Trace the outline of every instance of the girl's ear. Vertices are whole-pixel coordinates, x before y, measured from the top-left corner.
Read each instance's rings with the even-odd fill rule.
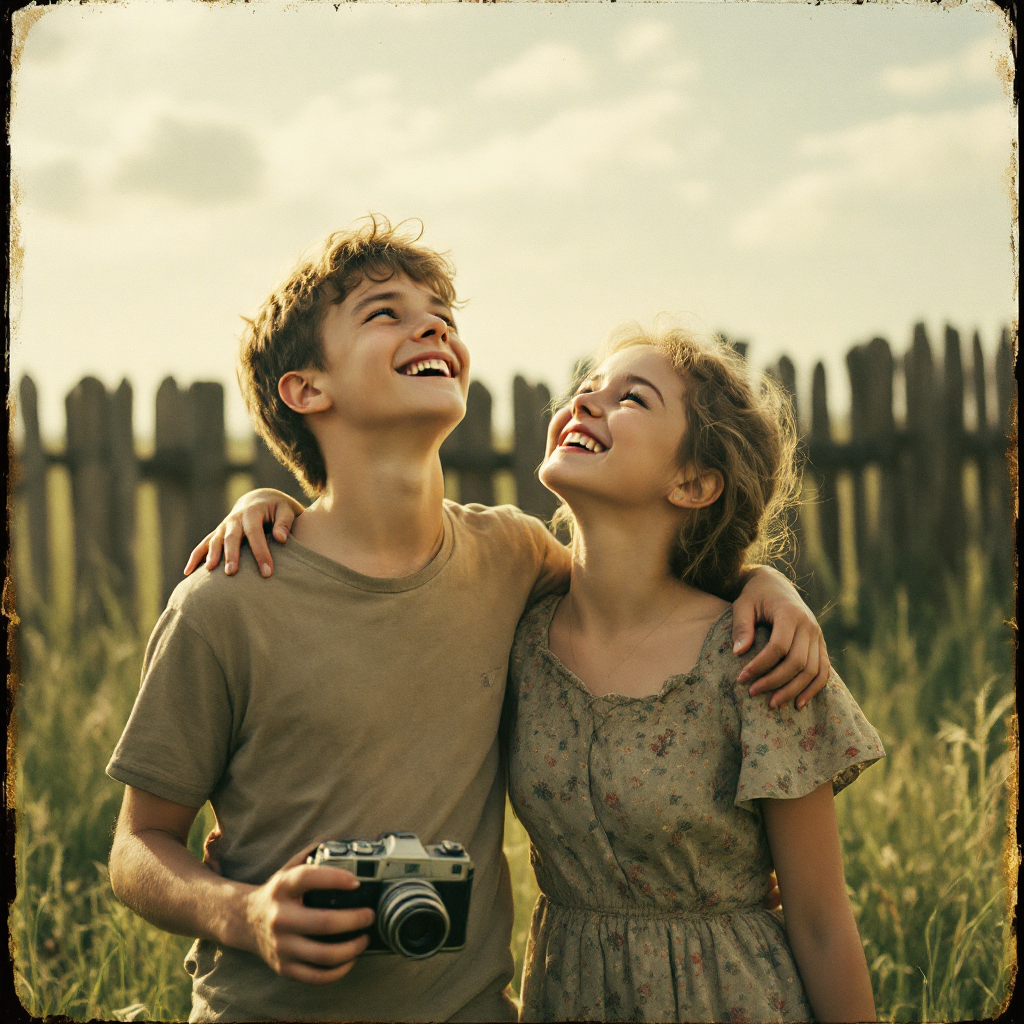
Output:
[[[691,463],[684,470],[681,478],[675,485],[669,495],[669,501],[677,507],[694,509],[706,507],[714,503],[721,495],[724,489],[724,477],[719,470],[709,470],[698,472]]]
[[[278,391],[282,400],[292,410],[304,415],[327,411],[332,405],[332,399],[317,386],[317,371],[291,371],[282,376],[278,384]]]

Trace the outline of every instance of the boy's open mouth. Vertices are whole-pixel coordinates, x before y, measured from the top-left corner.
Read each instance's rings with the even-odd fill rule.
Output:
[[[565,447],[578,449],[593,453],[600,453],[606,450],[605,446],[594,438],[581,432],[574,431],[566,435],[560,442],[559,447]]]
[[[426,358],[414,360],[398,368],[397,372],[406,376],[431,377],[440,377],[451,378],[457,375],[457,371],[446,360],[439,358]]]

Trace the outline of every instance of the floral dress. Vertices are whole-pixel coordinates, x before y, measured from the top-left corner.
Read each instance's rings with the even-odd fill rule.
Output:
[[[769,708],[767,694],[752,699],[736,680],[741,668],[767,640],[762,628],[752,651],[739,658],[732,653],[732,608],[713,623],[693,671],[667,679],[658,694],[636,698],[613,694],[596,697],[548,648],[549,629],[558,596],[539,602],[521,619],[512,652],[509,695],[509,789],[512,806],[531,837],[531,857],[541,892],[533,913],[523,984],[523,1020],[806,1021],[812,1016],[779,913],[762,908],[772,860],[757,800],[801,797],[831,779],[836,792],[884,754],[880,739],[836,674],[804,710]]]

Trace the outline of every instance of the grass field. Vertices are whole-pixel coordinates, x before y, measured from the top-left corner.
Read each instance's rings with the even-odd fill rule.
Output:
[[[950,609],[934,619],[913,615],[903,596],[872,617],[879,625],[868,641],[831,646],[836,665],[884,738],[889,756],[837,799],[850,889],[871,972],[880,1020],[970,1020],[991,1016],[1007,998],[1014,974],[1010,925],[1016,867],[1009,831],[1016,813],[1016,790],[1007,785],[1015,761],[1011,633],[979,570],[950,594]],[[23,662],[16,706],[13,792],[18,814],[16,847],[17,895],[9,914],[18,996],[34,1016],[65,1014],[74,1019],[185,1019],[189,1009],[189,984],[181,963],[190,941],[155,930],[119,905],[110,892],[104,864],[122,789],[102,772],[134,700],[144,639],[115,614],[112,624],[77,636],[60,609],[43,610],[18,635]],[[510,814],[506,842],[516,893],[515,951],[519,970],[536,886],[529,866],[528,841]],[[203,818],[192,832],[195,850],[203,833]]]

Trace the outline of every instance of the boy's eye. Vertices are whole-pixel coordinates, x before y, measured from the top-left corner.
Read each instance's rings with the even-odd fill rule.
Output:
[[[632,400],[645,408],[648,408],[648,404],[639,393],[634,390],[632,390],[623,397],[622,401]]]
[[[388,316],[394,319],[398,319],[397,315],[391,307],[382,307],[373,311],[367,318],[367,322],[383,314]]]

